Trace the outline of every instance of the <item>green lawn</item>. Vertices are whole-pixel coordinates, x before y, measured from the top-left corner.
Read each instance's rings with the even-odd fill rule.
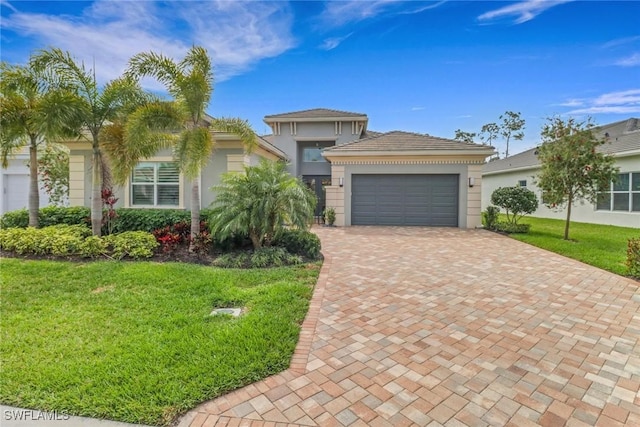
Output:
[[[154,425],[167,425],[177,416],[201,402],[286,369],[289,364],[319,271],[319,265],[259,270],[227,270],[192,265],[143,262],[110,262],[80,263],[2,259],[0,269],[0,367],[0,403],[22,407],[58,411],[63,413]],[[209,315],[213,307],[244,306],[248,312],[239,318]]]
[[[620,275],[626,275],[626,256],[628,238],[640,237],[640,228],[629,228],[603,225],[572,222],[570,226],[569,241],[563,240],[565,221],[552,219],[526,217],[518,222],[532,224],[529,234],[512,234],[511,237],[530,244],[586,263]]]

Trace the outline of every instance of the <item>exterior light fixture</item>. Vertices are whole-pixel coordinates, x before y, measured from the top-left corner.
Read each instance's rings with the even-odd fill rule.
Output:
[[[345,178],[341,177],[339,179],[339,187],[343,187],[344,185],[344,179]]]
[[[474,187],[475,183],[475,178],[473,177],[469,177],[468,179],[468,183],[469,187]]]

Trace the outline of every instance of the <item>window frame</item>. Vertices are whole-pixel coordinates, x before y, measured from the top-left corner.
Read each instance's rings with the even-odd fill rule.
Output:
[[[178,168],[178,182],[158,182],[158,176],[160,164],[165,163],[172,163],[177,164],[172,157],[153,157],[139,162],[136,167],[141,164],[153,164],[153,169],[154,173],[153,182],[141,182],[135,183],[133,179],[134,170],[130,174],[125,187],[125,208],[142,208],[165,209],[184,209],[184,178],[182,173]],[[158,185],[174,185],[178,187],[178,203],[174,205],[162,205],[158,204]],[[153,204],[134,204],[133,197],[133,187],[137,185],[153,185]]]
[[[639,181],[640,171],[629,171],[627,172],[621,172],[617,174],[617,177],[626,175],[628,178],[627,189],[616,189],[617,179],[610,182],[608,190],[598,192],[598,195],[607,195],[608,199],[608,207],[607,209],[599,207],[599,203],[597,200],[594,207],[597,212],[628,213],[640,213],[640,210],[634,210],[633,202],[634,200],[634,196],[640,198],[640,187],[635,191],[633,187],[634,178]],[[627,208],[623,210],[621,209],[615,209],[615,195],[627,195]]]
[[[305,163],[327,163],[327,159],[322,156],[322,150],[326,147],[305,146],[307,147],[302,147],[302,162]],[[308,150],[317,150],[317,151],[319,155],[319,160],[306,160],[306,158],[305,154]]]

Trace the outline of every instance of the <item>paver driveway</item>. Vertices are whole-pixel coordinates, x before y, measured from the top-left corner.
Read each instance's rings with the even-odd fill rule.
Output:
[[[638,283],[489,232],[478,230],[388,227],[317,228],[327,257],[290,370],[202,405],[183,418],[181,425],[294,425],[317,426],[493,425],[594,426],[640,425],[640,295]]]

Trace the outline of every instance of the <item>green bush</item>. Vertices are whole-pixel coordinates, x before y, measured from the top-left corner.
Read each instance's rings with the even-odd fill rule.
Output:
[[[288,229],[281,232],[272,243],[273,246],[285,248],[289,253],[302,256],[314,260],[320,257],[321,243],[317,235],[309,231],[303,230],[294,230]]]
[[[114,258],[121,259],[128,256],[134,259],[149,258],[153,256],[154,251],[159,245],[152,233],[141,231],[128,231],[123,233],[106,236],[104,240],[111,250]]]
[[[186,222],[190,224],[190,211],[175,209],[146,209],[124,208],[117,208],[116,213],[117,217],[114,221],[113,226],[113,234],[116,234],[131,231],[142,231],[149,232],[182,222]]]
[[[640,238],[633,238],[628,240],[627,256],[626,263],[629,275],[636,278],[640,278]]]
[[[11,211],[4,214],[0,219],[0,228],[4,229],[11,228],[26,228],[28,225],[28,209],[21,209],[19,210]]]
[[[212,265],[223,268],[259,268],[278,267],[301,264],[303,261],[300,256],[289,253],[286,249],[279,247],[263,247],[250,253],[246,252],[239,252],[223,254],[214,261]]]
[[[482,222],[485,228],[489,230],[495,230],[497,222],[498,222],[500,209],[496,206],[491,205],[487,207],[486,211],[482,212]]]
[[[495,230],[498,231],[510,234],[525,234],[529,232],[530,228],[530,224],[515,224],[511,222],[497,222],[495,225]]]
[[[507,217],[507,223],[517,224],[518,220],[525,215],[535,212],[538,206],[538,200],[534,192],[524,187],[515,186],[513,187],[501,187],[495,190],[491,196],[491,202],[492,204],[504,209]]]
[[[79,253],[80,248],[83,241],[91,232],[86,226],[61,224],[37,229],[31,227],[25,228],[9,228],[0,230],[0,246],[3,250],[15,252],[19,254],[24,254],[66,256]]]
[[[107,253],[107,244],[103,238],[96,236],[89,236],[82,241],[79,247],[79,255],[85,258],[96,258],[103,254]]]

